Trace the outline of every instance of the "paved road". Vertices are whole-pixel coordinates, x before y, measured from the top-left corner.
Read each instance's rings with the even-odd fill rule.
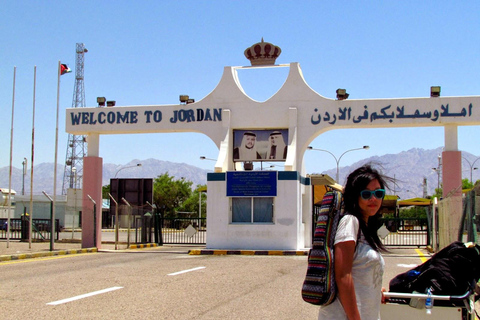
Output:
[[[0,295],[3,319],[224,319],[316,319],[318,307],[304,303],[299,294],[306,268],[306,256],[290,256],[188,255],[188,247],[165,246],[135,250],[104,250],[100,252],[59,257],[41,258],[0,263]],[[387,287],[391,277],[406,270],[409,266],[422,262],[418,254],[414,249],[401,249],[385,255],[386,267],[384,283]],[[61,301],[69,298],[78,299],[71,301]],[[93,293],[99,294],[88,296],[80,296]],[[106,289],[111,291],[98,293]]]

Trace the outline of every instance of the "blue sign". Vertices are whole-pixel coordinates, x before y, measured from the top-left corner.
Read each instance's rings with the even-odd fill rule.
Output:
[[[277,196],[277,171],[233,171],[231,172],[227,172],[227,179],[226,183],[227,189],[227,197],[273,197]]]

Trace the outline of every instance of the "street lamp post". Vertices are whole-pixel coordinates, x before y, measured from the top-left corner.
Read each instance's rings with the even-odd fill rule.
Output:
[[[75,227],[75,217],[77,213],[77,205],[76,207],[77,201],[77,196],[76,192],[77,188],[76,186],[77,174],[76,170],[77,171],[76,167],[72,167],[71,170],[73,174],[74,178],[74,185],[73,183],[74,189],[74,209],[72,217],[72,239],[74,239]]]
[[[474,167],[476,168],[473,167],[476,161],[478,161],[480,158],[480,157],[474,160],[472,164],[468,159],[464,158],[466,157],[461,157],[469,164],[470,170],[470,182],[473,186],[473,170],[477,170],[478,168]]]
[[[115,178],[117,177],[118,173],[122,170],[129,168],[138,167],[142,166],[142,164],[141,163],[137,163],[136,165],[129,166],[121,168],[117,171],[114,177]]]
[[[27,173],[27,160],[25,157],[22,163],[23,168],[23,172],[22,177],[23,175],[22,182],[22,195],[25,195],[25,177]]]
[[[363,149],[368,150],[369,148],[369,146],[364,146],[360,148],[356,148],[348,150],[342,153],[338,158],[331,152],[327,150],[314,148],[312,146],[308,146],[307,149],[311,150],[320,151],[326,152],[333,156],[336,162],[336,181],[338,184],[339,178],[339,164],[341,159],[346,153],[357,150],[361,150]]]
[[[215,161],[216,163],[217,160],[210,158],[208,158],[204,156],[200,156],[200,160],[206,160]]]
[[[438,155],[438,167],[436,168],[432,168],[437,174],[437,192],[440,188],[440,183],[441,167],[442,163],[441,162],[441,157],[442,156]]]

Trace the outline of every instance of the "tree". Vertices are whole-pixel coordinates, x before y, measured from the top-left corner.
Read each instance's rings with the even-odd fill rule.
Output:
[[[191,196],[192,192],[191,188],[193,183],[184,179],[174,180],[174,177],[169,175],[167,172],[155,178],[153,187],[154,189],[154,193],[153,200],[158,209],[159,207],[164,217],[174,216],[176,211],[181,211],[182,204]]]
[[[462,190],[467,189],[471,189],[473,188],[473,184],[471,183],[469,179],[462,179]]]
[[[437,199],[441,199],[443,196],[443,191],[442,187],[438,188],[435,188],[435,192],[432,196],[432,198],[437,197]]]
[[[462,190],[468,189],[472,189],[473,188],[473,184],[468,179],[464,178],[466,179],[462,179]],[[431,196],[433,197],[431,198],[436,197],[440,200],[443,196],[443,186],[440,187],[442,188],[435,188],[435,193]]]
[[[206,216],[206,202],[207,196],[205,190],[206,192],[206,185],[197,185],[197,187],[192,193],[190,197],[183,202],[181,207],[180,207],[179,211],[189,212],[193,212],[197,213],[196,217],[198,216],[199,208],[199,202],[200,192],[202,192],[201,201],[202,202],[201,207],[201,217],[205,218]]]
[[[110,199],[109,195],[110,191],[110,185],[104,185],[106,186],[102,186],[102,199]]]
[[[426,218],[427,216],[426,210],[425,207],[415,206],[414,206],[406,208],[400,209],[399,213],[399,217],[402,218]]]

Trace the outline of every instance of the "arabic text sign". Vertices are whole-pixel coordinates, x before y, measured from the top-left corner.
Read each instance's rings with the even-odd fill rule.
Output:
[[[227,197],[273,197],[277,196],[277,171],[234,171],[232,172],[227,172],[227,179],[226,183],[227,187]]]
[[[457,112],[452,112],[449,108],[449,104],[441,105],[440,110],[422,112],[418,109],[409,113],[405,110],[405,106],[397,106],[396,108],[391,105],[384,107],[378,112],[373,112],[369,113],[368,106],[365,104],[363,113],[359,115],[352,114],[352,108],[350,107],[338,108],[338,113],[324,112],[322,118],[322,114],[317,107],[314,110],[315,114],[311,116],[311,123],[314,125],[318,125],[323,121],[329,124],[333,125],[339,121],[344,121],[358,123],[365,121],[372,123],[378,120],[388,120],[388,122],[392,123],[397,119],[428,119],[435,122],[442,118],[451,117],[472,117],[472,103],[470,103],[468,107],[462,109]]]

